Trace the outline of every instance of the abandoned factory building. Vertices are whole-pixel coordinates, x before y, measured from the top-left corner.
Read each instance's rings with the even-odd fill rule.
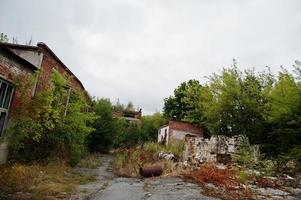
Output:
[[[169,123],[160,127],[158,130],[158,142],[167,145],[174,141],[184,141],[186,136],[188,135],[194,137],[202,137],[204,136],[204,132],[202,127],[197,126],[187,122],[173,121],[169,121]]]
[[[21,75],[27,75],[34,74],[38,70],[40,71],[34,85],[31,89],[30,96],[34,97],[36,93],[45,89],[51,77],[53,70],[55,70],[68,79],[68,90],[77,89],[85,92],[85,89],[83,85],[80,81],[70,70],[55,54],[45,43],[39,43],[35,46],[24,45],[5,43],[0,43],[0,136],[2,141],[0,144],[0,164],[6,162],[6,159],[8,151],[8,143],[7,138],[5,135],[5,129],[9,121],[10,113],[16,106],[20,100],[21,91],[15,88],[15,84],[14,77]]]
[[[114,118],[118,118],[123,119],[127,121],[132,122],[139,124],[141,123],[142,111],[142,109],[139,109],[139,111],[133,111],[135,110],[131,111],[132,110],[117,111],[113,110],[112,114]]]

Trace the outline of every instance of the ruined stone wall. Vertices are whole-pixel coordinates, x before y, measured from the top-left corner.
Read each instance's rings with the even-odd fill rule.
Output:
[[[186,137],[185,154],[184,159],[194,164],[206,162],[215,162],[226,163],[230,161],[232,156],[239,148],[246,139],[245,137],[240,135],[238,136],[230,137],[219,135],[213,136],[209,139],[205,139],[200,137]]]

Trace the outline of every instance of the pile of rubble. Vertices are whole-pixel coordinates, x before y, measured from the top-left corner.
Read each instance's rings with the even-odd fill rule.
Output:
[[[194,182],[195,181],[203,182],[203,186],[207,187],[215,193],[222,194],[217,196],[229,195],[229,193],[233,194],[233,191],[227,189],[219,186],[220,185],[214,183],[219,180],[215,177],[221,177],[221,174],[214,175],[215,182],[209,180],[208,176],[202,174],[215,174],[219,171],[221,172],[231,170],[235,172],[233,179],[238,180],[240,184],[237,190],[235,189],[234,194],[240,195],[244,196],[246,192],[249,192],[248,198],[253,199],[301,199],[301,176],[289,176],[293,175],[287,170],[283,173],[276,172],[269,175],[265,170],[268,166],[263,166],[268,160],[259,160],[260,155],[259,147],[250,145],[247,137],[241,135],[230,137],[218,135],[207,138],[187,136],[185,139],[185,146],[184,161],[181,165],[191,173],[201,172],[199,177],[204,179],[199,180],[193,175]],[[257,168],[252,168],[252,166],[240,166],[236,161],[235,157],[239,156],[241,150],[243,151],[246,147],[251,150],[252,160],[256,163]],[[215,169],[214,173],[205,171],[203,167],[209,164]],[[274,163],[269,163],[276,166],[278,165]]]
[[[202,137],[193,137],[187,136],[185,140],[186,140],[184,160],[192,164],[198,164],[206,162],[216,162],[226,164],[230,162],[233,154],[238,151],[241,145],[246,142],[248,143],[248,139],[244,136],[240,135],[231,137],[221,135],[217,135],[210,138],[211,139],[206,139]]]

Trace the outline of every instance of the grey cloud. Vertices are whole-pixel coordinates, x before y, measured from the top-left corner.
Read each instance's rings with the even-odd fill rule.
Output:
[[[241,69],[253,67],[258,71],[262,71],[267,64],[274,72],[278,70],[280,65],[284,65],[290,70],[295,59],[301,59],[301,14],[300,10],[301,4],[300,0],[231,0],[227,1],[209,0],[112,0],[62,1],[56,0],[52,1],[32,0],[25,1],[7,0],[0,0],[0,32],[4,32],[10,36],[18,37],[19,41],[29,40],[32,34],[35,41],[45,41],[82,81],[92,95],[107,97],[113,100],[118,98],[125,103],[130,100],[136,105],[142,107],[145,113],[150,113],[162,109],[163,99],[171,94],[174,88],[181,82],[191,78],[195,78],[205,82],[204,77],[232,64],[232,58],[236,58]]]

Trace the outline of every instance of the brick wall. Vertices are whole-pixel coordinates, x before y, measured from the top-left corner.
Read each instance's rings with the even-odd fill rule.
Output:
[[[85,91],[80,81],[73,75],[71,71],[64,66],[64,65],[54,54],[45,44],[38,44],[39,50],[42,54],[43,52],[43,57],[41,65],[41,69],[39,79],[37,86],[37,91],[40,91],[48,87],[49,82],[51,78],[52,70],[55,69],[62,75],[67,79],[70,78],[69,86],[73,88],[79,89],[83,91]]]
[[[1,50],[0,51],[0,77],[5,80],[13,84],[15,84],[13,80],[13,77],[20,75],[30,75],[34,74],[34,70],[23,65],[16,61],[13,57]],[[11,101],[10,110],[13,110],[19,102],[20,94],[21,91],[15,90]],[[32,89],[28,91],[28,97],[30,97],[32,93]]]
[[[0,48],[0,77],[8,82],[12,83],[13,85],[15,84],[13,80],[15,76],[22,75],[30,75],[34,73],[34,69],[30,67],[26,67],[26,64],[22,64],[16,60],[16,58],[8,53],[4,50]],[[0,164],[2,164],[6,162],[8,153],[8,143],[9,143],[8,139],[9,138],[4,135],[3,140],[0,144]],[[13,94],[10,106],[8,115],[8,119],[9,121],[11,111],[14,111],[14,109],[17,109],[17,105],[19,104],[21,91],[18,91],[16,88]],[[31,98],[32,90],[33,89],[29,89],[28,92],[28,98]]]
[[[178,130],[192,133],[200,135],[202,138],[203,136],[203,128],[189,123],[183,122],[174,121],[170,121],[169,124],[170,130]]]

